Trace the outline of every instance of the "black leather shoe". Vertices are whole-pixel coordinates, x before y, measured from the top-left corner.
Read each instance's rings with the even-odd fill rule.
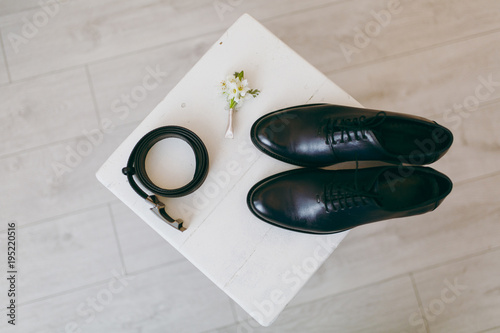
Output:
[[[265,153],[279,160],[296,165],[310,167],[321,167],[347,161],[363,160],[368,161],[382,161],[400,164],[422,165],[432,163],[444,155],[452,144],[453,136],[449,130],[428,119],[405,114],[326,104],[314,104],[297,106],[276,111],[263,116],[256,121],[251,130],[251,138],[256,147]]]
[[[361,225],[378,221],[421,214],[434,210],[452,190],[452,182],[448,177],[430,168],[413,166],[407,167],[389,166],[354,170],[297,169],[274,175],[259,182],[248,192],[247,203],[249,208],[255,216],[270,224],[287,229],[306,233],[325,234],[340,232]]]

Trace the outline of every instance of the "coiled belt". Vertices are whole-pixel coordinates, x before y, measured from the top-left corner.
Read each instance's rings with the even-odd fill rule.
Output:
[[[154,205],[154,207],[150,209],[167,222],[171,226],[181,231],[185,230],[182,219],[174,219],[167,214],[164,203],[159,200],[156,195],[164,197],[179,197],[187,195],[193,192],[200,187],[206,178],[208,172],[209,160],[207,150],[202,140],[193,132],[185,128],[178,126],[164,126],[156,129],[148,133],[140,139],[132,151],[126,167],[122,169],[123,174],[127,176],[129,183],[136,193]],[[145,165],[146,156],[155,143],[167,138],[175,138],[182,139],[190,145],[195,155],[196,163],[195,173],[192,180],[182,187],[174,189],[168,189],[160,188],[151,181],[146,172]],[[135,181],[133,175],[136,175],[142,185],[148,190],[155,194],[149,195],[141,189]]]

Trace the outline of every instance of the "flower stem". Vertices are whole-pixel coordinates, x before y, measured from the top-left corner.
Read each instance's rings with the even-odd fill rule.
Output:
[[[234,138],[233,127],[233,118],[234,108],[230,108],[229,111],[229,116],[228,123],[225,135],[225,138],[230,138],[230,139]]]

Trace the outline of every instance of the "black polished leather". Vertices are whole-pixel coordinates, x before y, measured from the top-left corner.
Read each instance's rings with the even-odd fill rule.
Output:
[[[164,203],[156,196],[169,197],[179,197],[187,195],[198,189],[203,183],[207,177],[209,165],[209,156],[206,147],[201,139],[193,132],[186,128],[178,126],[165,126],[153,130],[142,137],[134,147],[127,162],[127,166],[122,169],[122,173],[127,176],[130,185],[137,194],[151,203],[155,206],[155,212],[173,227],[184,232],[183,221],[180,219],[174,219],[166,212]],[[146,157],[150,149],[158,142],[168,138],[177,138],[183,140],[189,144],[193,150],[196,162],[195,172],[192,180],[182,187],[174,189],[165,189],[158,186],[153,183],[147,174],[145,165]],[[155,194],[149,195],[138,185],[134,179],[133,175],[136,175],[141,184],[148,190]],[[171,160],[175,160],[174,156]]]
[[[247,204],[254,215],[266,222],[279,227],[305,233],[324,234],[334,233],[372,222],[421,214],[434,210],[452,190],[452,182],[448,177],[430,168],[415,166],[389,166],[354,170],[296,169],[271,176],[257,183],[248,193]]]
[[[453,141],[453,135],[447,128],[427,119],[406,114],[327,104],[312,104],[310,105],[301,105],[272,112],[258,119],[253,125],[251,131],[251,138],[256,147],[265,153],[284,162],[307,167],[322,167],[342,162],[359,160],[422,165],[434,162],[446,153]]]

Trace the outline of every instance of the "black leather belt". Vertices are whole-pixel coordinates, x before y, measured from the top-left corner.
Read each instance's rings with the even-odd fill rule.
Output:
[[[164,197],[179,197],[187,195],[193,192],[200,187],[206,178],[208,172],[209,160],[207,150],[202,140],[193,132],[185,128],[178,126],[166,126],[155,129],[141,138],[132,151],[126,167],[121,170],[127,176],[129,183],[136,193],[154,205],[154,207],[150,209],[167,222],[171,226],[181,231],[185,230],[182,219],[174,219],[167,214],[164,203],[159,200],[156,195]],[[188,143],[194,151],[196,162],[196,166],[193,179],[185,185],[179,188],[173,189],[168,189],[160,188],[151,181],[146,172],[145,165],[146,157],[149,151],[157,142],[167,138],[176,138],[181,139]],[[149,195],[138,186],[134,179],[133,175],[136,175],[142,185],[148,190],[155,194]]]

